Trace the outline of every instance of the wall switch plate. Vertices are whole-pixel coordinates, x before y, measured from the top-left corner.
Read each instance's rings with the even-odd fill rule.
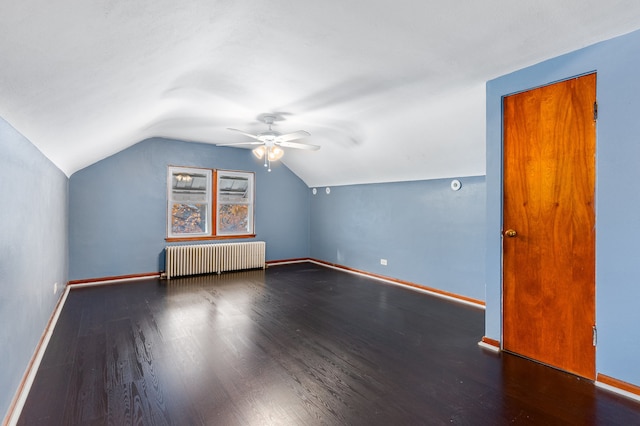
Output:
[[[388,265],[387,264],[387,259],[380,259],[380,264],[384,266]]]

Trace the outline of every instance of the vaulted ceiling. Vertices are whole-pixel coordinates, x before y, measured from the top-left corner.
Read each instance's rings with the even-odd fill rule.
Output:
[[[132,0],[22,0],[3,3],[0,9],[0,115],[30,140],[67,175],[149,137],[158,136],[207,143],[229,143],[247,140],[243,135],[226,130],[229,126],[256,133],[267,128],[260,120],[263,113],[275,113],[279,119],[273,128],[283,133],[304,129],[312,134],[303,141],[323,146],[318,152],[288,150],[282,161],[310,186],[424,179],[485,174],[485,81],[517,69],[640,28],[640,3],[636,0],[539,0],[531,3],[508,0],[467,1],[361,0],[286,1],[282,0]]]

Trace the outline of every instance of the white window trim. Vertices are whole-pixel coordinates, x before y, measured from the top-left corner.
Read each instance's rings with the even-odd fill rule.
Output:
[[[252,172],[225,170],[218,169],[216,172],[216,204],[215,217],[216,223],[216,236],[222,237],[245,236],[255,235],[255,222],[254,218],[255,204],[255,174]],[[220,206],[227,204],[243,204],[248,206],[248,217],[247,228],[241,232],[236,231],[230,232],[225,232],[220,229]],[[248,182],[246,201],[239,202],[236,200],[232,202],[226,202],[221,194],[221,186],[220,181],[225,177],[236,177],[246,179]]]
[[[169,166],[167,176],[167,238],[183,238],[212,236],[212,209],[213,205],[212,200],[212,170],[210,169],[187,167],[183,167]],[[174,201],[182,201],[180,200],[175,200],[176,196],[176,191],[174,191],[174,177],[180,175],[185,176],[200,175],[204,175],[205,183],[205,190],[204,199],[201,203],[207,205],[206,217],[204,219],[204,228],[203,232],[192,232],[186,233],[173,231],[173,209]]]

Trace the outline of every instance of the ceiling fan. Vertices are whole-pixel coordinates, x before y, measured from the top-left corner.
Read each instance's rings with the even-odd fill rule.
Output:
[[[238,129],[228,128],[228,130],[237,132],[256,140],[254,141],[225,144],[217,144],[217,146],[256,145],[260,145],[252,150],[255,156],[260,159],[264,158],[264,166],[267,167],[269,172],[271,171],[270,165],[271,161],[275,161],[281,158],[284,154],[283,148],[290,148],[312,150],[318,150],[321,146],[292,141],[310,136],[309,132],[302,130],[290,133],[282,134],[276,131],[272,130],[272,124],[276,121],[277,117],[273,115],[266,114],[262,116],[262,121],[268,125],[268,130],[257,134],[252,134]]]

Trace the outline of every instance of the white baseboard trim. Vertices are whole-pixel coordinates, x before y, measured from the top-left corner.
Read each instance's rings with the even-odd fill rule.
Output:
[[[599,388],[620,395],[638,402],[640,402],[640,395],[635,394],[624,390],[617,387],[613,386],[597,381],[596,380],[595,385]]]
[[[407,289],[437,297],[476,308],[485,309],[484,305],[453,296],[451,296],[417,286],[409,285],[393,280],[367,273],[368,272],[354,270],[346,267],[342,267],[322,262],[317,261],[313,259],[309,259],[308,262],[321,266],[365,277]]]
[[[101,279],[93,281],[89,281],[80,283],[69,283],[68,286],[72,289],[89,287],[100,286],[122,283],[124,282],[137,281],[149,279],[160,278],[160,274],[159,273],[155,275],[150,275],[130,277],[117,278],[109,279]]]
[[[493,345],[488,344],[482,341],[479,341],[478,344],[481,348],[491,351],[495,353],[500,353],[501,349],[500,348]]]
[[[70,290],[69,286],[66,286],[60,300],[53,314],[36,352],[33,357],[25,374],[23,380],[11,406],[7,419],[5,420],[7,425],[12,426],[16,425],[20,416],[43,357],[56,325],[58,319],[63,308]]]

